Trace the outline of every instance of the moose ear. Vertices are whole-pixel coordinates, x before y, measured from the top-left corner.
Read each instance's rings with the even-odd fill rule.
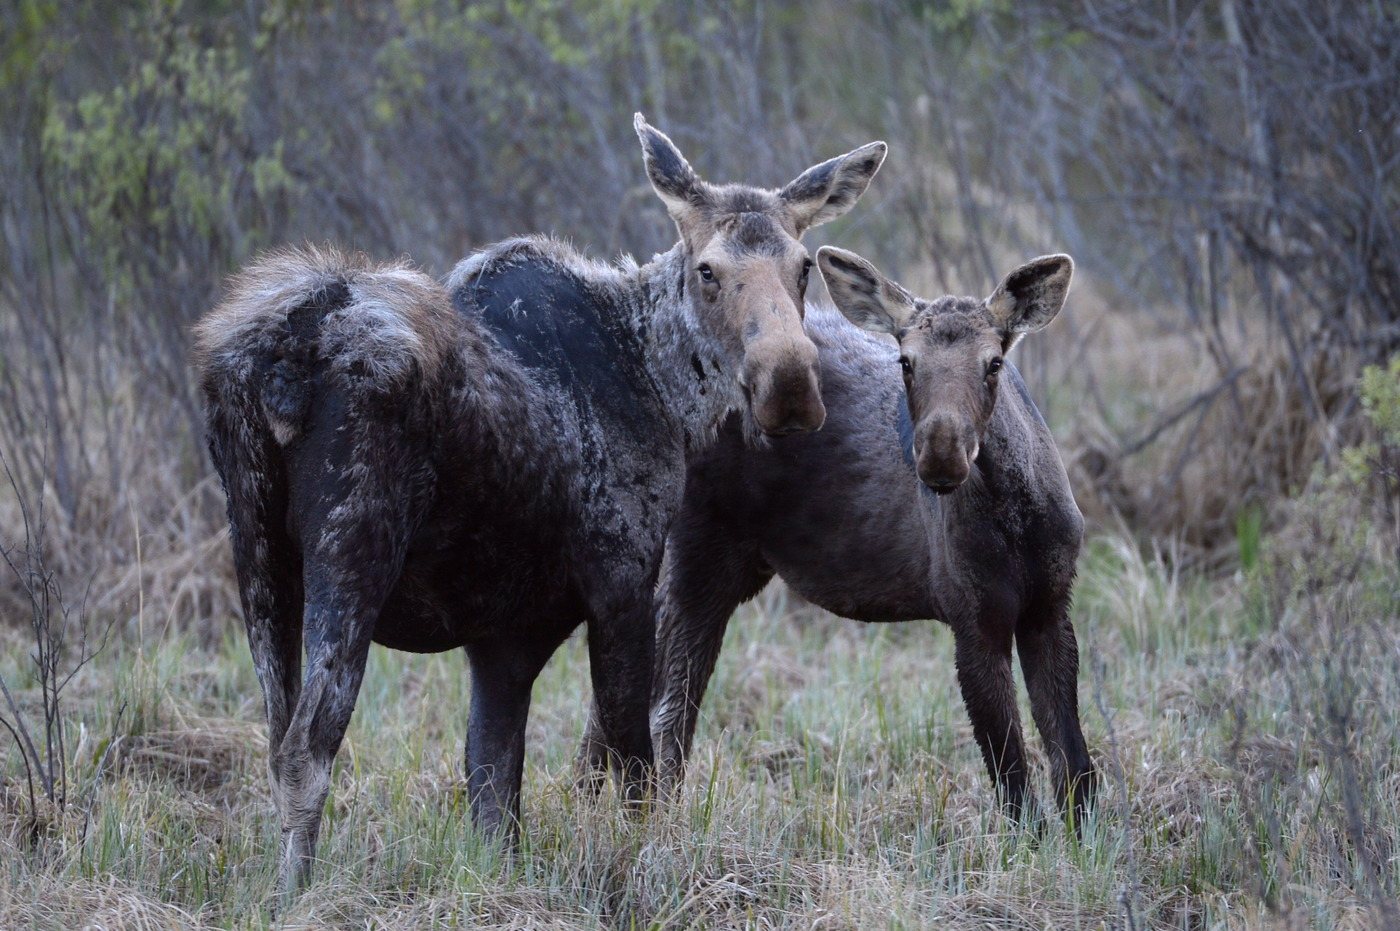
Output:
[[[824,246],[817,250],[817,261],[830,295],[837,308],[855,325],[869,331],[897,335],[907,324],[915,309],[914,298],[905,289],[882,274],[869,262],[852,252],[829,246]]]
[[[883,142],[872,142],[842,156],[826,161],[807,170],[780,191],[779,195],[786,203],[796,223],[797,235],[802,235],[806,230],[841,216],[851,209],[864,193],[886,156],[888,146]]]
[[[671,140],[663,133],[648,124],[639,111],[634,116],[634,127],[642,143],[646,171],[654,189],[666,205],[668,213],[677,222],[704,201],[703,183]]]
[[[1073,271],[1073,261],[1069,255],[1058,254],[1036,258],[1008,274],[985,303],[993,318],[1008,333],[1007,350],[1023,335],[1044,328],[1060,311],[1066,298]]]

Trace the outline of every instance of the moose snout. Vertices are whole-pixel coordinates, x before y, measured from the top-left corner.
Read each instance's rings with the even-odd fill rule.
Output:
[[[818,430],[824,423],[826,414],[820,391],[819,372],[816,348],[808,340],[789,345],[779,359],[765,358],[751,350],[746,365],[744,384],[748,387],[752,414],[762,432],[773,437]]]
[[[917,454],[917,471],[921,481],[937,494],[948,494],[962,485],[969,476],[972,462],[976,459],[979,445],[976,430],[970,419],[958,415],[930,416],[924,423],[923,439]]]

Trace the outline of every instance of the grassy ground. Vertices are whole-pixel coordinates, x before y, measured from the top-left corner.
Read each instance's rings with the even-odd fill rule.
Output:
[[[1078,842],[1057,824],[1040,838],[1014,833],[998,813],[957,694],[950,634],[938,624],[856,625],[800,605],[775,586],[734,618],[702,719],[693,766],[679,802],[637,822],[621,814],[611,794],[590,802],[571,790],[571,764],[587,701],[586,651],[577,636],[560,651],[536,687],[528,740],[523,851],[509,862],[467,827],[460,759],[469,694],[461,655],[412,656],[376,649],[334,780],[314,886],[277,918],[269,914],[277,826],[266,784],[261,700],[238,622],[228,617],[223,637],[199,639],[173,628],[114,638],[65,691],[72,763],[68,809],[41,817],[35,842],[18,753],[0,749],[0,928],[424,928],[1045,928],[1388,927],[1398,919],[1389,901],[1400,884],[1400,653],[1393,573],[1328,588],[1325,602],[1270,597],[1263,569],[1222,584],[1183,578],[1112,535],[1095,538],[1082,559],[1076,618],[1084,658],[1081,691],[1085,729],[1106,777],[1100,807]],[[7,682],[27,682],[25,637],[9,630],[0,665]]]

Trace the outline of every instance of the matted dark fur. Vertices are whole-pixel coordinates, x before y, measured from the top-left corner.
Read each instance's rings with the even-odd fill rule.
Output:
[[[637,117],[650,178],[682,230],[682,243],[646,265],[593,263],[562,243],[538,237],[508,241],[462,261],[445,287],[404,265],[381,265],[330,249],[294,249],[261,258],[234,281],[229,297],[196,328],[196,362],[206,400],[210,449],[225,488],[246,625],[269,719],[269,767],[283,829],[281,882],[287,892],[308,878],[334,758],[353,710],[371,641],[410,652],[466,648],[473,676],[466,763],[473,817],[486,830],[517,824],[526,719],[532,683],[548,658],[573,629],[586,622],[596,702],[594,764],[619,766],[629,799],[644,796],[653,761],[647,714],[654,645],[652,598],[667,528],[680,503],[685,457],[710,443],[727,414],[741,411],[762,430],[779,434],[816,428],[823,418],[814,351],[800,324],[807,260],[797,237],[813,223],[849,209],[881,163],[885,146],[876,142],[826,165],[824,186],[807,179],[797,194],[704,184],[668,139]]]
[[[917,300],[854,254],[823,247],[817,256],[833,299],[849,319],[868,329],[896,336],[899,346],[851,327],[830,309],[808,308],[807,331],[819,348],[827,421],[822,431],[753,446],[732,422],[715,446],[690,460],[682,509],[668,537],[668,570],[658,597],[658,650],[652,721],[664,783],[678,783],[692,742],[698,711],[732,611],[778,575],[807,600],[845,617],[878,622],[936,618],[953,627],[959,681],[977,742],[1008,809],[1018,815],[1033,809],[1011,663],[1013,641],[1020,657],[1035,720],[1047,747],[1057,793],[1067,815],[1082,815],[1097,782],[1078,720],[1077,649],[1069,611],[1083,524],[1050,434],[1005,354],[1022,334],[1045,325],[1062,307],[1073,267],[1068,256],[1044,257],[1014,271],[988,299]]]

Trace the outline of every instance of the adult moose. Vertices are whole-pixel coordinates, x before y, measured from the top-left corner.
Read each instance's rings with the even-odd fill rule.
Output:
[[[668,574],[658,595],[658,653],[652,717],[664,783],[678,781],[692,742],[698,710],[733,609],[759,592],[775,573],[803,597],[839,615],[869,622],[938,618],[952,626],[960,686],[978,745],[1008,811],[1019,818],[1034,809],[1014,688],[1011,653],[1015,643],[1061,805],[1078,825],[1097,782],[1078,719],[1076,641],[1068,614],[1083,523],[1049,432],[1006,354],[1023,335],[1046,325],[1062,308],[1073,266],[1064,254],[1039,258],[1011,272],[988,298],[917,299],[855,254],[823,246],[817,259],[836,307],[863,329],[895,338],[896,345],[850,327],[829,309],[809,308],[806,329],[819,348],[827,420],[822,432],[760,444],[749,444],[732,423],[714,447],[691,460],[683,506],[669,534]]]
[[[779,191],[702,182],[667,137],[636,116],[648,177],[680,231],[681,243],[644,266],[594,264],[560,242],[531,237],[502,243],[461,262],[444,287],[402,264],[382,266],[332,251],[295,250],[263,258],[236,279],[230,296],[198,325],[196,356],[206,402],[209,444],[226,493],[245,621],[269,720],[269,773],[282,824],[281,883],[287,893],[308,880],[332,766],[356,700],[371,642],[418,653],[466,647],[473,682],[466,761],[473,818],[488,831],[516,825],[531,684],[550,655],[576,626],[586,622],[600,741],[631,799],[643,794],[654,762],[647,717],[654,644],[652,598],[667,529],[681,502],[685,458],[711,442],[727,414],[738,410],[759,432],[784,434],[822,426],[816,349],[802,331],[803,295],[811,262],[798,240],[806,229],[845,213],[856,202],[884,159],[885,144],[875,142],[813,167]]]

